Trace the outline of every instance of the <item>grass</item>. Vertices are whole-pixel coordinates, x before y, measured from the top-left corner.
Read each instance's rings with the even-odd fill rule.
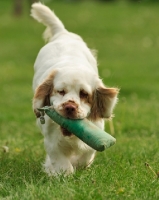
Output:
[[[115,86],[121,88],[118,105],[115,110],[114,127],[115,125],[115,136],[117,140],[117,144],[106,151],[102,153],[98,153],[94,163],[88,170],[80,170],[71,176],[66,178],[62,176],[56,179],[48,177],[43,173],[41,165],[44,159],[45,155],[43,144],[43,138],[35,124],[35,118],[31,109],[33,65],[38,52],[44,43],[41,37],[44,27],[32,20],[29,16],[29,9],[25,9],[24,15],[20,18],[16,18],[12,16],[12,7],[11,0],[0,2],[0,48],[0,132],[0,199],[5,200],[17,200],[21,199],[26,200],[30,199],[46,200],[50,199],[61,200],[81,200],[85,199],[106,200],[128,199],[135,200],[157,200],[159,197],[158,180],[150,169],[145,166],[145,162],[149,163],[155,172],[159,172],[159,153],[158,148],[159,120],[159,105],[158,101],[159,97],[158,87],[159,73],[158,71],[159,33],[158,21],[159,17],[159,7],[155,5],[129,4],[102,4],[93,2],[77,3],[62,3],[55,1],[46,3],[53,8],[65,24],[68,30],[78,33],[83,37],[90,47],[98,49],[99,71],[106,85]],[[5,154],[3,146],[9,146],[9,152]],[[106,129],[109,133],[109,127],[107,123]]]

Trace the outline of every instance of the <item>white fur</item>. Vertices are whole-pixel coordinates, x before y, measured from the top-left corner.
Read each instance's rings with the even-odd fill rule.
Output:
[[[47,78],[52,72],[55,72],[55,76],[52,81],[53,89],[50,99],[50,103],[54,105],[55,110],[62,115],[68,117],[65,112],[64,105],[71,101],[71,107],[73,105],[77,106],[76,112],[72,118],[84,118],[88,117],[91,111],[91,105],[82,100],[79,96],[79,93],[84,90],[88,95],[92,95],[95,90],[100,87],[105,87],[98,76],[97,62],[91,51],[84,42],[81,37],[73,33],[67,31],[62,23],[54,13],[47,7],[39,3],[34,3],[32,6],[31,15],[38,21],[47,26],[47,30],[44,35],[44,38],[49,40],[49,43],[44,46],[40,51],[37,57],[34,67],[35,72],[33,82],[33,89],[36,94],[38,88]],[[80,166],[85,167],[89,166],[92,163],[95,156],[95,151],[73,135],[69,136],[64,136],[59,126],[46,116],[45,117],[46,123],[42,126],[37,118],[37,123],[41,130],[44,137],[44,143],[47,154],[46,160],[44,166],[46,172],[50,175],[56,175],[62,173],[68,174],[73,173],[76,168]],[[107,100],[109,106],[108,111],[110,116],[118,98],[116,96]],[[34,98],[33,103],[33,109],[35,110],[43,105],[43,99]],[[104,129],[104,121],[101,117],[93,121],[99,128]],[[59,93],[64,90],[66,94],[62,95]]]

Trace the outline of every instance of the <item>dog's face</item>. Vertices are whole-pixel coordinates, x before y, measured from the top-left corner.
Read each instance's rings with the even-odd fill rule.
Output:
[[[37,112],[37,108],[42,107],[48,105],[53,105],[54,109],[61,115],[67,118],[74,119],[82,119],[87,117],[92,120],[96,120],[98,118],[109,118],[115,105],[117,101],[117,96],[118,90],[115,88],[106,88],[96,74],[91,71],[85,70],[79,70],[72,68],[67,68],[67,72],[62,69],[58,69],[58,71],[53,71],[48,77],[36,90],[35,95],[33,101],[33,108],[38,118],[40,113]]]
[[[93,92],[95,88],[95,84],[97,80],[97,78],[95,75],[88,71],[81,71],[73,68],[66,70],[68,71],[59,70],[55,76],[53,82],[54,88],[53,86],[53,91],[51,97],[51,102],[53,105],[56,111],[61,115],[67,118],[76,119],[81,119],[86,118],[90,114],[92,102],[92,98]]]

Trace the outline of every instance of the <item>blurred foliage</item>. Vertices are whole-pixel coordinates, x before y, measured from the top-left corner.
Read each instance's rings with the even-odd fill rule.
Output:
[[[97,1],[108,2],[121,1],[125,1],[125,2],[129,1],[127,2],[141,3],[147,3],[145,2],[150,3],[159,3],[159,0],[97,0]]]
[[[159,0],[42,0],[44,1],[40,0],[41,2],[46,3],[53,1],[56,2],[54,1],[59,2],[92,2],[90,1],[95,2],[95,1],[98,2],[102,2],[109,3],[113,2],[111,3],[116,2],[128,2],[132,3],[130,2],[135,3],[159,3]],[[28,0],[20,0],[23,1],[30,1]],[[34,0],[37,1],[39,0]]]
[[[106,2],[126,2],[141,3],[159,3],[159,0],[55,0],[58,1],[73,2],[89,1],[93,1]],[[45,0],[47,1],[49,0],[47,0]],[[53,0],[50,0],[51,1]]]
[[[140,3],[159,3],[159,1],[157,0],[128,0],[128,1]]]

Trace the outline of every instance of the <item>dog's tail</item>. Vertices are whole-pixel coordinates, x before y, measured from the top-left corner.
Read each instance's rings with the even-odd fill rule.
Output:
[[[54,13],[54,12],[50,10],[47,6],[44,5],[39,2],[40,3],[34,3],[32,6],[31,12],[31,16],[39,22],[43,24],[47,27],[43,35],[45,40],[50,40],[54,34],[61,32],[65,30],[65,28],[63,24],[60,20]]]

